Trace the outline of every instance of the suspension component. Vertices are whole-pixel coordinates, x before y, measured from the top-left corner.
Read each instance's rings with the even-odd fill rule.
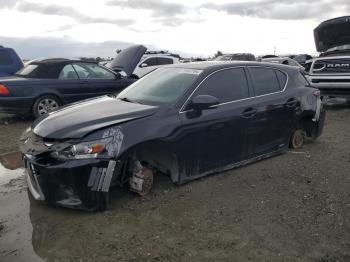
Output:
[[[130,186],[130,190],[137,193],[141,196],[143,196],[147,194],[151,189],[153,185],[153,171],[150,169],[142,165],[140,161],[136,160],[134,163],[134,166],[132,171],[132,175],[130,178],[129,182]]]

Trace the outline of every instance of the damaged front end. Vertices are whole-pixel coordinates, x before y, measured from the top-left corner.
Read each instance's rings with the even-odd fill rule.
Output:
[[[20,148],[23,155],[26,171],[26,178],[30,192],[35,199],[40,200],[44,200],[50,204],[66,207],[93,211],[106,209],[109,202],[109,189],[112,184],[124,184],[127,178],[118,175],[123,174],[121,162],[116,160],[116,157],[119,153],[123,139],[123,134],[119,126],[115,128],[109,128],[102,133],[101,138],[89,141],[69,140],[58,140],[46,139],[38,136],[30,129],[23,134],[20,140]]]

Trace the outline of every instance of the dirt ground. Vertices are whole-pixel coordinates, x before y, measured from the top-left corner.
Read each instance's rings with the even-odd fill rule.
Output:
[[[223,173],[201,179],[182,186],[175,186],[164,177],[158,177],[153,192],[142,198],[126,191],[114,191],[111,210],[98,213],[89,213],[48,206],[35,201],[28,195],[18,154],[3,154],[17,151],[17,137],[30,124],[30,120],[17,119],[0,116],[0,146],[1,150],[0,181],[0,261],[221,261],[298,261],[341,262],[350,260],[350,106],[339,105],[328,107],[324,134],[315,143],[308,143],[300,151],[291,151],[285,154]]]

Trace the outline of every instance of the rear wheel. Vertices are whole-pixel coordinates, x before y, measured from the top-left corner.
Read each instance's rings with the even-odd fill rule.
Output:
[[[305,132],[301,129],[296,129],[293,133],[290,140],[290,148],[294,149],[298,149],[302,147],[304,143],[305,137]]]
[[[32,112],[35,117],[37,118],[58,108],[61,106],[61,103],[57,97],[50,95],[46,95],[38,98],[35,102],[33,106]]]

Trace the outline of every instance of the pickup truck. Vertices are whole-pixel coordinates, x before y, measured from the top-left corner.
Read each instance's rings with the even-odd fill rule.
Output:
[[[318,27],[314,29],[314,37],[317,51],[321,53],[319,57],[309,61],[306,65],[308,73],[308,79],[312,85],[320,90],[323,97],[344,97],[350,100],[350,16],[345,16],[328,20],[321,23]]]

